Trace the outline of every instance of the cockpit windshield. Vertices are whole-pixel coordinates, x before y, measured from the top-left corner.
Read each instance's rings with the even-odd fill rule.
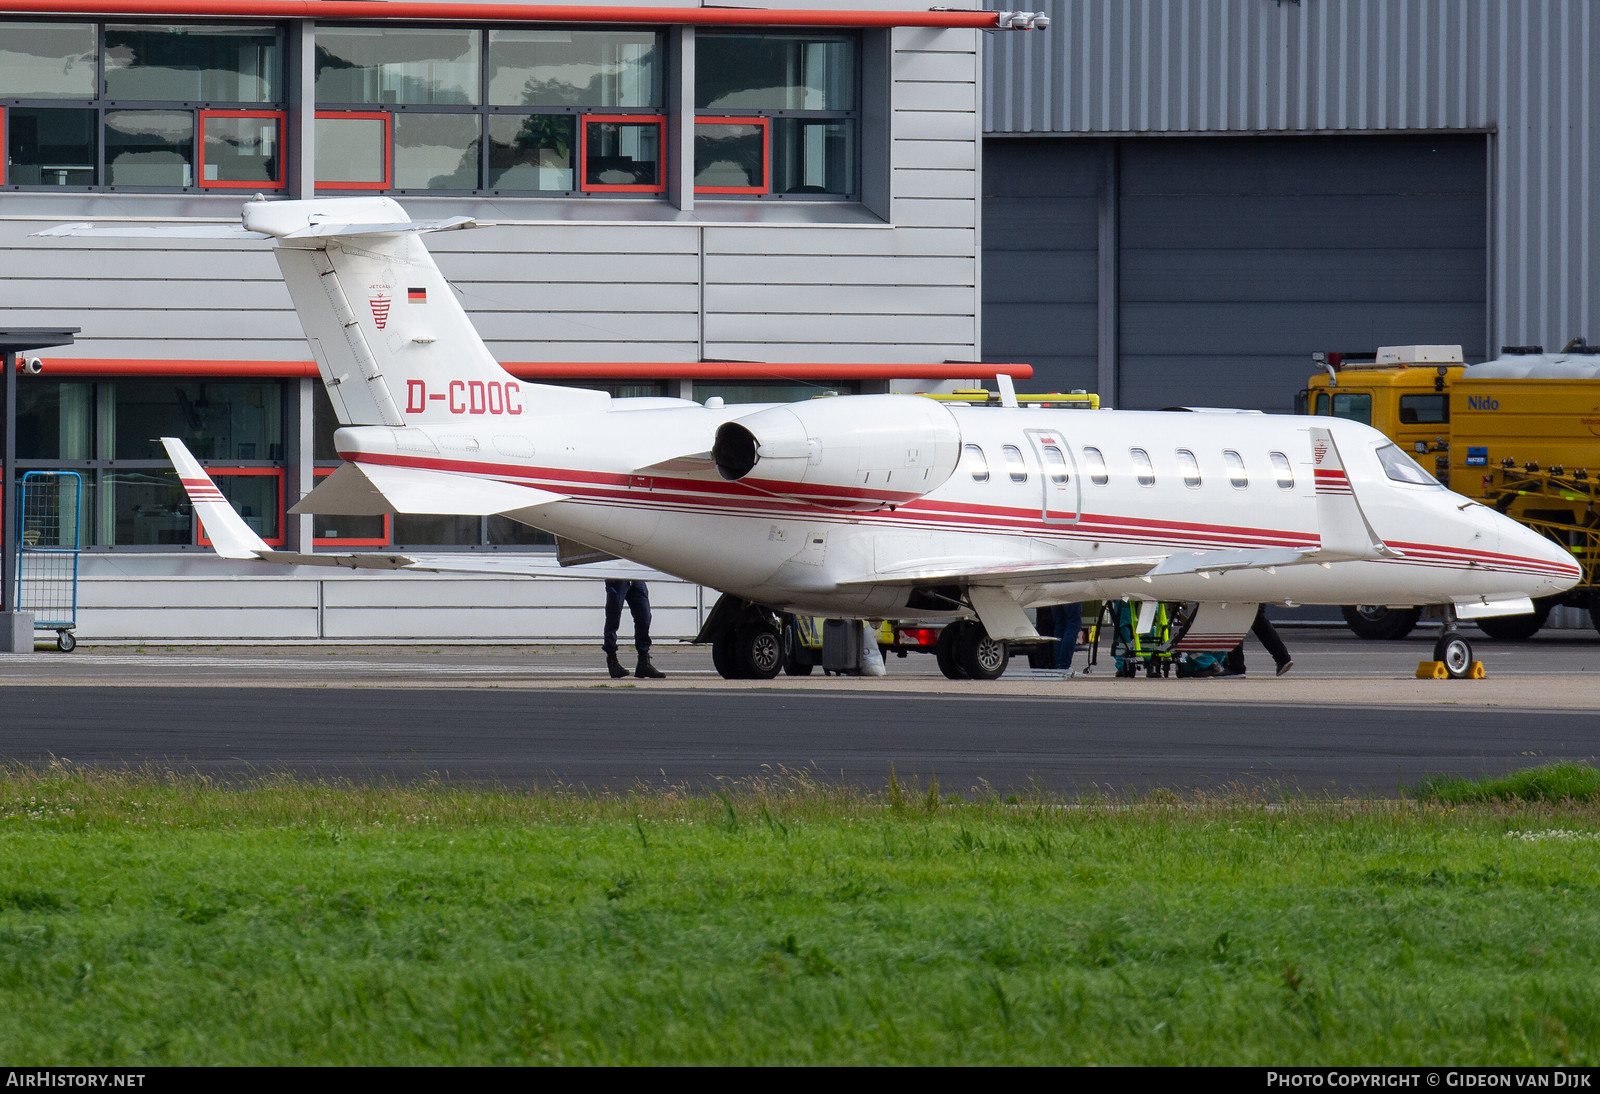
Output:
[[[1399,482],[1421,485],[1442,487],[1439,481],[1396,445],[1391,443],[1377,448],[1377,455],[1388,477]]]

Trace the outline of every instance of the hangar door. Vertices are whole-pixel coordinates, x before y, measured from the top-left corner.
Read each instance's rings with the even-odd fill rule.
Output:
[[[1461,343],[1469,360],[1487,357],[1486,139],[1476,136],[1190,138],[1044,141],[992,139],[985,145],[984,358],[1035,363],[1035,388],[1104,387],[1096,368],[1102,356],[1110,359],[1117,406],[1223,405],[1287,411],[1309,372],[1314,349],[1362,350],[1388,344]],[[1055,198],[1073,214],[1043,215],[1040,184],[1058,166]],[[1109,306],[1101,307],[1100,285],[1116,286]],[[1036,186],[1018,195],[1010,174]]]

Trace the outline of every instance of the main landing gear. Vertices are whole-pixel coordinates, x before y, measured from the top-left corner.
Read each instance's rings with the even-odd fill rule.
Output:
[[[1008,643],[990,637],[981,623],[975,620],[957,620],[945,626],[936,644],[935,655],[940,670],[949,679],[995,680],[1002,676],[1009,662],[1010,652]]]

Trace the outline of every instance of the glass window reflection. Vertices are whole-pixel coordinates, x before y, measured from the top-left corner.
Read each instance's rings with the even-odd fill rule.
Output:
[[[489,104],[501,106],[652,108],[661,104],[661,36],[655,32],[627,30],[490,30],[488,45]]]
[[[94,184],[97,156],[97,113],[90,108],[36,108],[14,107],[6,110],[5,133],[8,156],[5,180],[13,185],[86,186]]]
[[[317,29],[315,86],[317,103],[375,104],[472,105],[479,103],[480,33],[472,30],[347,27]]]
[[[570,191],[576,189],[574,167],[577,120],[574,115],[552,114],[522,115],[497,114],[490,116],[488,122],[489,139],[488,188],[495,189],[539,191]]]
[[[93,24],[24,23],[7,23],[0,41],[0,98],[43,98],[92,99],[95,94],[97,49],[96,28]]]
[[[263,103],[276,101],[280,50],[280,32],[270,27],[169,27],[108,24],[105,29],[105,94],[112,100]]]
[[[193,173],[195,114],[185,111],[109,111],[105,116],[107,182],[113,186],[150,187],[187,187],[193,185]]]
[[[696,39],[696,108],[733,111],[746,110],[855,110],[856,58],[854,37],[744,34],[702,34]]]

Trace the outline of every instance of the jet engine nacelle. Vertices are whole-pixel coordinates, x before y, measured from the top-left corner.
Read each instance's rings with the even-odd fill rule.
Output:
[[[827,398],[763,410],[721,425],[711,452],[721,477],[782,496],[834,508],[866,511],[904,503],[940,487],[953,473],[961,452],[960,429],[950,411],[937,401],[915,396],[882,395]]]

